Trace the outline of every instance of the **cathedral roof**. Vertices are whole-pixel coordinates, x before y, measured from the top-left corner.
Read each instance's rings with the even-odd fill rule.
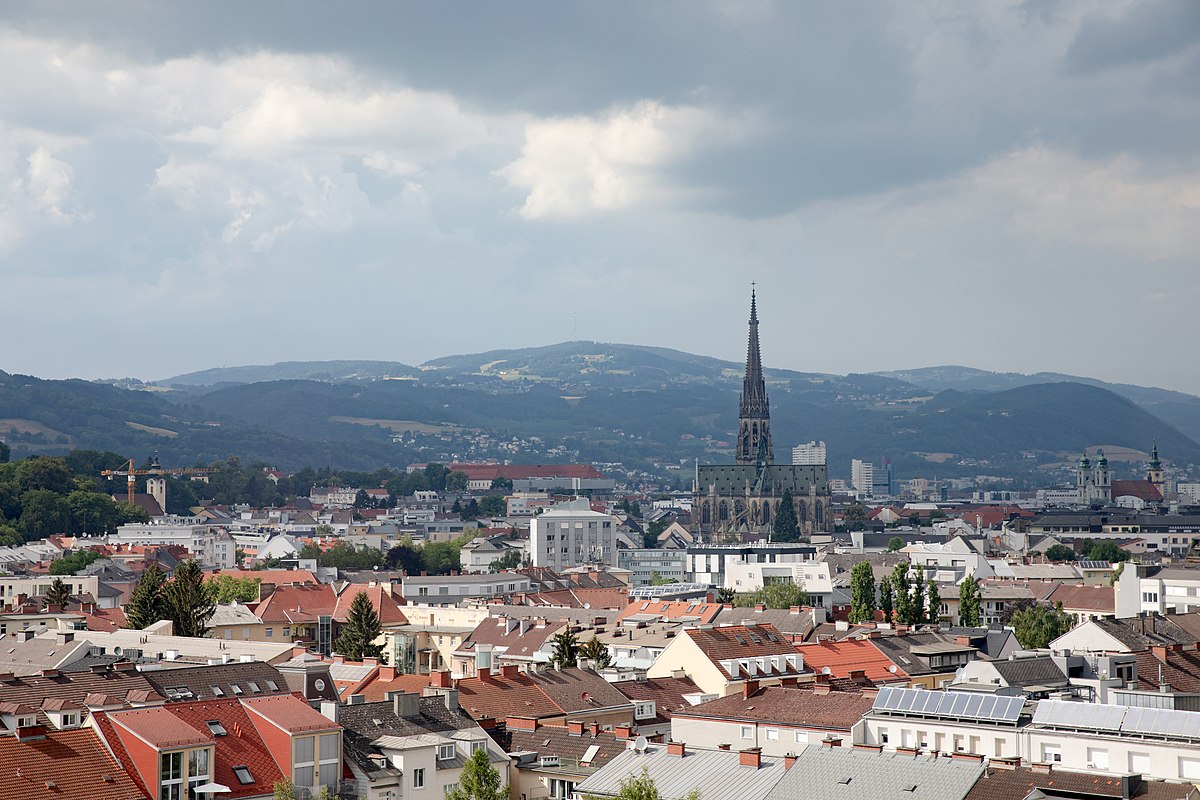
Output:
[[[698,489],[700,494],[708,494],[711,488],[718,496],[731,496],[744,495],[749,485],[752,496],[777,497],[789,489],[793,495],[808,495],[810,486],[815,487],[818,495],[827,493],[827,468],[823,465],[803,465],[775,464],[767,465],[762,471],[762,489],[758,488],[760,477],[760,468],[754,464],[742,465],[701,465],[697,467]]]

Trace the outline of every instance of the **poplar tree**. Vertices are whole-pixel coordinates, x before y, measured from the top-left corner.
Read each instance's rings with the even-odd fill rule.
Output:
[[[896,620],[898,624],[910,624],[913,617],[913,606],[912,589],[909,578],[909,562],[902,562],[896,565],[891,576],[894,595],[893,601],[896,613]]]
[[[940,619],[941,605],[940,596],[937,585],[932,578],[928,578],[926,593],[927,604],[926,621],[931,624],[938,624]]]
[[[876,605],[876,586],[870,561],[859,561],[852,569],[850,577],[851,581],[852,601],[849,619],[851,623],[873,622],[875,618]]]
[[[893,621],[894,604],[894,594],[891,577],[886,575],[879,580],[879,589],[880,609],[883,613],[884,621],[890,623]]]
[[[981,596],[978,583],[973,576],[967,576],[960,585],[959,600],[959,624],[968,627],[975,627],[980,625],[981,607]]]
[[[915,575],[913,582],[909,625],[916,625],[925,621],[926,609],[926,583],[923,564],[916,564]]]

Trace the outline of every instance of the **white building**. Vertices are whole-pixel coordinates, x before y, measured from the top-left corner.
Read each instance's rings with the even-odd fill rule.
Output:
[[[973,576],[978,580],[995,576],[995,572],[984,555],[974,548],[969,541],[959,535],[944,543],[918,543],[905,547],[900,551],[907,554],[912,565],[923,565],[925,576],[939,583],[958,583],[967,576]]]
[[[108,544],[134,545],[178,545],[183,547],[207,568],[233,568],[236,563],[236,543],[228,533],[197,523],[196,518],[164,517],[161,522],[125,524],[118,527],[117,533],[109,535],[106,539]]]
[[[536,567],[545,567],[558,571],[573,566],[589,563],[598,563],[616,566],[617,560],[616,537],[617,519],[610,515],[591,511],[588,500],[583,499],[561,504],[531,519],[532,564]]]
[[[687,578],[689,582],[723,587],[727,585],[727,577],[732,564],[768,564],[813,561],[816,556],[816,549],[809,545],[760,541],[753,544],[731,545],[711,545],[695,546],[687,548]]]
[[[792,449],[792,461],[793,465],[824,465],[827,463],[826,458],[826,444],[822,441],[811,441],[807,443],[798,445]]]
[[[636,588],[650,585],[655,576],[663,580],[679,583],[685,582],[686,562],[686,552],[682,550],[634,548],[618,550],[618,566],[631,572],[629,586]]]
[[[832,604],[833,587],[830,566],[827,562],[807,561],[788,561],[768,563],[738,561],[728,564],[725,587],[739,593],[759,591],[766,583],[791,582],[804,589],[812,605],[827,607]]]
[[[870,496],[873,490],[874,478],[874,466],[871,462],[867,462],[859,459],[853,459],[851,465],[851,486],[859,495]]]

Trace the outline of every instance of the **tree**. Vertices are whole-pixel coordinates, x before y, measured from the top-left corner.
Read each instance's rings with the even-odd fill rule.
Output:
[[[273,794],[274,800],[296,800],[295,788],[290,779],[284,778],[283,780],[275,782],[273,786]]]
[[[504,570],[511,570],[520,568],[523,562],[522,553],[519,548],[511,548],[490,563],[489,567],[489,571],[494,573]]]
[[[491,766],[488,749],[484,747],[474,751],[460,772],[458,785],[446,795],[446,800],[506,800],[509,796],[509,787],[501,785],[501,779],[497,770]]]
[[[471,498],[462,508],[460,515],[461,521],[468,521],[476,519],[480,516],[480,507],[478,502],[475,498]]]
[[[890,575],[886,575],[880,579],[878,584],[879,606],[883,614],[884,621],[889,622],[893,622],[894,604],[894,592],[891,577]]]
[[[579,648],[578,657],[591,660],[594,664],[594,668],[598,670],[608,667],[611,663],[611,657],[607,646],[595,636],[593,636]]]
[[[658,571],[652,571],[649,582],[649,585],[654,586],[658,586],[669,585],[675,582],[671,580],[672,579],[662,576]]]
[[[1012,619],[1012,627],[1019,644],[1026,649],[1037,649],[1049,647],[1050,642],[1069,631],[1074,626],[1074,618],[1062,610],[1062,602],[1052,608],[1048,604],[1038,603],[1014,613]]]
[[[849,618],[850,623],[874,622],[877,604],[876,593],[876,585],[871,565],[869,561],[864,560],[859,562],[852,568],[850,578],[852,603]]]
[[[49,605],[54,605],[64,609],[69,603],[71,595],[69,586],[63,581],[61,577],[56,577],[52,582],[46,594],[46,600]]]
[[[808,599],[803,587],[790,581],[765,584],[761,589],[754,592],[737,595],[735,605],[741,607],[751,607],[760,604],[773,609],[785,609],[793,607],[807,605]]]
[[[959,624],[968,627],[975,627],[980,625],[981,611],[981,595],[978,583],[973,576],[968,576],[960,583],[959,600]]]
[[[887,552],[891,553],[896,552],[906,546],[905,540],[900,536],[893,536],[888,540]]]
[[[911,620],[909,624],[916,625],[925,621],[926,609],[926,582],[923,565],[917,564],[914,571],[915,575],[912,586],[911,613]]]
[[[648,523],[647,528],[643,535],[643,546],[647,549],[657,548],[659,544],[658,538],[665,530],[667,526],[665,522],[661,520],[656,520]]]
[[[865,530],[866,524],[866,512],[862,505],[858,503],[854,503],[846,507],[843,513],[843,519],[846,530],[853,531]]]
[[[52,562],[49,570],[51,575],[74,575],[95,561],[100,559],[99,553],[91,550],[75,551]]]
[[[383,648],[373,642],[382,634],[380,619],[366,592],[360,590],[355,596],[351,604],[346,623],[342,628],[341,635],[335,644],[335,649],[339,654],[352,661],[362,661],[364,657],[380,657]]]
[[[32,489],[23,493],[20,497],[21,512],[20,523],[28,540],[40,539],[48,536],[67,532],[70,521],[70,508],[63,496],[51,490],[45,489]]]
[[[790,489],[785,489],[780,500],[774,519],[773,526],[774,540],[782,542],[796,541],[799,535],[799,525],[795,509],[793,496]]]
[[[614,800],[666,800],[657,788],[652,778],[649,777],[647,769],[644,767],[639,775],[629,775],[621,781],[618,793],[614,796]],[[700,789],[693,789],[679,800],[700,800]],[[589,795],[588,800],[598,800]]]
[[[261,578],[240,578],[224,574],[217,574],[205,582],[205,587],[213,601],[220,604],[227,604],[235,602],[248,603],[258,601],[260,592]]]
[[[468,489],[469,481],[469,477],[466,472],[454,471],[447,474],[445,480],[445,491],[450,492],[464,492]]]
[[[938,624],[940,619],[941,607],[941,600],[937,585],[934,581],[932,577],[927,580],[926,593],[927,608],[926,611],[926,622],[930,624]]]
[[[725,587],[723,587],[717,590],[715,598],[718,603],[725,605],[732,605],[735,601],[735,594],[733,590]]]
[[[1118,547],[1115,543],[1110,540],[1094,542],[1088,552],[1088,560],[1105,561],[1116,563],[1128,561],[1132,555],[1127,551]]]
[[[511,480],[503,477],[498,476],[491,481],[490,489],[495,491],[510,492],[513,488],[513,484]]]
[[[507,506],[503,497],[495,494],[490,494],[482,498],[479,504],[479,508],[482,515],[491,517],[504,516],[507,512]]]
[[[900,562],[894,567],[891,577],[894,595],[893,602],[895,607],[897,624],[910,625],[913,617],[912,589],[910,579],[908,562]]]
[[[568,628],[553,637],[553,650],[552,661],[558,664],[561,668],[572,667],[576,665],[580,647],[576,634]]]
[[[127,613],[127,621],[130,628],[143,629],[152,624],[166,618],[168,614],[164,592],[165,578],[157,562],[151,562],[144,571],[133,590]]]
[[[1076,554],[1073,548],[1067,545],[1061,544],[1057,544],[1052,546],[1045,551],[1045,556],[1049,561],[1056,562],[1072,561],[1076,560]]]
[[[176,568],[174,575],[164,589],[167,614],[173,623],[173,631],[174,635],[202,638],[208,633],[207,623],[215,610],[215,605],[204,585],[204,574],[198,562],[192,559],[181,562]]]

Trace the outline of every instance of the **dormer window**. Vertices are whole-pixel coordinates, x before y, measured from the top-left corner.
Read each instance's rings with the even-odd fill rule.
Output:
[[[438,747],[437,760],[448,760],[454,758],[456,750],[454,744],[440,744]]]
[[[32,716],[27,716],[23,717],[18,717],[17,724],[18,728],[31,727],[36,726],[36,717]]]

